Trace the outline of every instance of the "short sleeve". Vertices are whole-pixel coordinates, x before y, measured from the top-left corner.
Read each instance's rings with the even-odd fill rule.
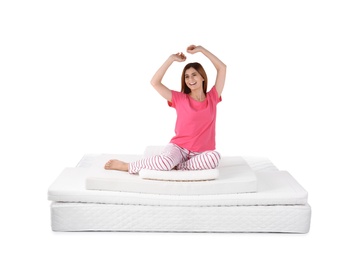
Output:
[[[183,94],[183,93],[172,90],[172,99],[171,103],[170,101],[167,101],[169,106],[175,108],[176,108],[176,106],[184,96],[186,94]]]
[[[213,86],[211,90],[208,93],[208,95],[210,95],[213,101],[214,100],[215,100],[217,104],[218,103],[222,101],[222,97],[220,96],[218,96],[218,94],[217,90],[215,86]]]

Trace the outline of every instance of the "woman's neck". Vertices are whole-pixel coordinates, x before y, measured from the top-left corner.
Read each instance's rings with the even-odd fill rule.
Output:
[[[193,91],[189,94],[191,98],[195,100],[200,102],[204,101],[206,97],[202,89],[198,90],[195,90]]]

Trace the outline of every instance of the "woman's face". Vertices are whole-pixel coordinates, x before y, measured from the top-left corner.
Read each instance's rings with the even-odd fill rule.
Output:
[[[185,82],[188,87],[192,90],[196,90],[197,89],[202,88],[204,79],[203,78],[198,72],[198,71],[193,68],[190,68],[186,70],[185,75]]]

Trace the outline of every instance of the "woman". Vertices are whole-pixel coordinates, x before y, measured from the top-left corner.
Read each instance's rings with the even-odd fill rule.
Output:
[[[196,170],[213,169],[218,166],[220,159],[220,155],[215,149],[215,138],[216,106],[221,100],[221,95],[224,87],[226,75],[226,65],[213,54],[202,46],[191,45],[187,49],[187,53],[192,54],[200,52],[206,56],[212,63],[215,67],[217,72],[216,81],[214,85],[208,93],[207,90],[207,76],[202,66],[198,63],[190,63],[186,65],[182,73],[181,84],[181,92],[171,90],[161,82],[166,72],[173,62],[182,62],[186,60],[186,56],[182,52],[168,56],[169,57],[158,70],[152,78],[151,83],[160,95],[167,100],[169,106],[176,109],[177,115],[175,130],[176,135],[171,139],[170,143],[166,146],[161,154],[133,162],[129,163],[113,159],[109,161],[105,164],[104,168],[108,170],[116,170],[127,171],[130,173],[137,173],[142,169],[161,170],[166,171],[174,169],[181,170]]]

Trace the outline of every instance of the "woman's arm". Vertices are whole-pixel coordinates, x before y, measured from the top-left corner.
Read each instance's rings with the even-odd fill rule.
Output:
[[[218,93],[218,96],[221,96],[225,83],[226,73],[226,65],[219,59],[216,56],[206,49],[204,48],[205,47],[192,45],[187,48],[187,52],[193,54],[199,52],[203,53],[213,64],[215,67],[217,71],[215,86]]]
[[[178,54],[173,54],[169,56],[169,57],[158,70],[154,75],[152,79],[151,80],[151,84],[161,96],[171,103],[172,99],[172,93],[170,89],[168,88],[163,84],[162,85],[162,80],[166,72],[173,62],[176,61],[181,62],[186,60],[186,56],[182,53],[176,53]]]

